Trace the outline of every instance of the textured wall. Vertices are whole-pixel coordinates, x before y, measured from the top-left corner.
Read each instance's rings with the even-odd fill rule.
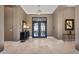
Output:
[[[54,36],[59,39],[62,39],[62,34],[67,33],[65,30],[65,19],[75,19],[75,8],[73,7],[60,6],[55,10],[54,14],[53,12],[54,25]],[[74,32],[73,30],[72,32]]]
[[[5,41],[8,41],[13,40],[13,30],[12,32],[13,28],[13,7],[9,6],[4,6],[4,37]]]
[[[16,40],[17,41],[17,40],[20,40],[20,32],[22,31],[22,20],[25,20],[26,17],[26,15],[24,11],[21,7],[17,5],[17,6],[14,5],[14,6],[11,7],[6,7],[6,10],[5,11],[7,12],[5,13],[5,23],[8,23],[8,25],[5,27],[5,32],[8,33],[8,31],[6,31],[7,26],[8,27],[11,26],[12,27],[12,33],[8,34],[9,36],[6,35],[6,38],[9,37],[9,39],[6,39],[6,40],[11,40],[12,41],[12,40]],[[10,12],[10,11],[12,11]],[[10,36],[10,37],[9,37]],[[12,38],[12,39],[11,39]]]
[[[22,20],[25,20],[26,19],[26,15],[22,8],[20,6],[16,6],[15,8],[14,6],[14,14],[13,19],[14,17],[13,22],[13,36],[14,40],[20,40],[20,33],[22,30]]]
[[[0,51],[2,51],[4,47],[4,6],[0,6]]]
[[[75,37],[76,49],[79,50],[79,6],[76,6],[75,9],[75,31],[76,37]]]

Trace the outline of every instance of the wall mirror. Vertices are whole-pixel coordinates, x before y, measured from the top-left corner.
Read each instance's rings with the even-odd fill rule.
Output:
[[[66,19],[65,22],[65,30],[74,30],[74,19]]]

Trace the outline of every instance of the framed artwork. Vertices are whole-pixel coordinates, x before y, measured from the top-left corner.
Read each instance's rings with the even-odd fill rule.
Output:
[[[65,30],[74,30],[74,19],[66,19],[65,22]]]

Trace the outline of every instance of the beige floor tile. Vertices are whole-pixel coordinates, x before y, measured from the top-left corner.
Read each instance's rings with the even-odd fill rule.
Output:
[[[14,53],[20,54],[18,53],[25,54],[23,53],[28,54],[33,54],[31,53],[36,54],[43,54],[41,53],[45,54],[44,53],[48,54],[51,53],[55,54],[58,53],[58,54],[63,53],[75,53],[75,42],[73,41],[68,41],[70,42],[66,41],[58,40],[57,39],[53,37],[43,38],[35,38],[35,39],[30,37],[29,39],[24,42],[21,43],[19,40],[18,42],[12,41],[5,41],[4,47],[4,51],[0,53],[4,53],[8,54],[6,53],[13,54],[13,53],[16,54]]]

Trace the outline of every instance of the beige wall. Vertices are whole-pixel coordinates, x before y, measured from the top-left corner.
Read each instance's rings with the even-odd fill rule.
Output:
[[[20,40],[20,32],[22,31],[22,20],[25,20],[26,17],[26,15],[24,11],[21,7],[17,5],[17,6],[8,7],[6,9],[7,12],[5,13],[5,20],[6,22],[5,23],[8,23],[8,25],[5,27],[5,32],[8,33],[8,31],[6,31],[6,27],[9,27],[9,26],[13,28],[11,28],[12,29],[12,33],[8,34],[9,36],[11,36],[9,37],[10,39],[6,39],[6,40],[16,40],[17,41],[17,40]],[[12,37],[13,39],[10,38],[10,37]],[[11,12],[10,11],[11,11]],[[8,37],[8,36],[7,37]]]
[[[75,32],[76,36],[75,37],[76,49],[79,50],[79,6],[76,6],[75,9]]]
[[[13,30],[12,32],[13,28],[13,7],[11,6],[4,6],[4,31],[5,35],[4,33],[4,39],[7,40],[13,40]]]
[[[54,23],[53,32],[54,32],[53,36],[57,38],[58,36],[58,16],[56,11],[54,12],[52,18],[53,16],[53,25]]]
[[[0,51],[2,51],[4,47],[4,6],[0,6]]]
[[[22,20],[25,20],[26,19],[26,15],[24,11],[20,6],[16,6],[15,8],[14,6],[14,14],[13,19],[14,17],[13,22],[13,39],[16,40],[20,40],[20,33],[22,30]]]
[[[65,31],[65,19],[75,19],[75,8],[73,7],[60,6],[55,10],[54,14],[53,12],[54,24],[54,36],[59,39],[62,39],[62,35],[68,32]],[[74,32],[73,30],[72,32]]]
[[[47,34],[48,36],[52,36],[53,34],[53,18],[51,14],[41,15],[33,15],[35,14],[31,15],[32,14],[28,15],[27,16],[27,20],[26,18],[27,22],[27,23],[30,27],[29,32],[30,30],[30,35],[32,35],[32,17],[47,17]]]

